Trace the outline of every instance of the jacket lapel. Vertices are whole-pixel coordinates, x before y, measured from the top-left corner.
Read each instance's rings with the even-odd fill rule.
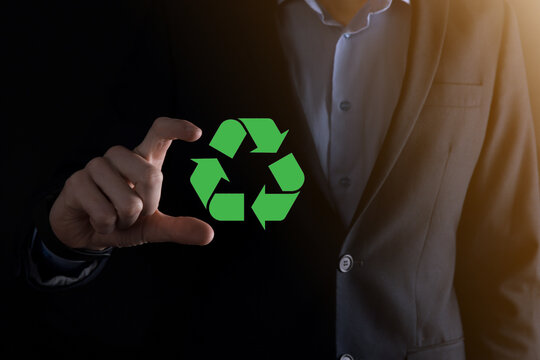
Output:
[[[349,230],[353,228],[355,223],[361,220],[363,214],[379,191],[395,164],[406,143],[419,116],[432,84],[439,62],[445,36],[448,13],[449,0],[411,0],[412,12],[411,37],[409,47],[408,62],[402,92],[393,116],[392,122],[385,138],[383,145],[358,206]]]

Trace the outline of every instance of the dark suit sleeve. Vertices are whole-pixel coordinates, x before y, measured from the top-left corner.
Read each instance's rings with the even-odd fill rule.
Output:
[[[534,131],[517,23],[511,9],[506,6],[498,67],[489,120],[482,152],[470,184],[459,227],[458,238],[456,283],[464,326],[467,359],[539,359],[539,284],[540,198]]]

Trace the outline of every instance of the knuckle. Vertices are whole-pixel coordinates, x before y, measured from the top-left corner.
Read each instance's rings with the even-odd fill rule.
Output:
[[[167,122],[168,118],[166,117],[157,117],[154,121],[152,125],[152,127],[157,128],[163,126],[164,123]]]
[[[115,145],[108,149],[105,154],[104,157],[110,158],[114,158],[119,156],[120,154],[125,153],[127,149],[124,147],[120,145]]]
[[[159,129],[162,128],[165,121],[165,118],[163,117],[157,117],[153,122],[148,132],[151,133],[159,132]]]
[[[98,226],[103,229],[108,228],[114,227],[115,224],[117,219],[115,214],[107,212],[99,212],[92,215],[92,218],[96,226]]]
[[[72,191],[77,189],[81,186],[83,182],[83,178],[85,177],[84,170],[79,170],[71,175],[66,181],[64,185],[64,186],[68,191]]]
[[[95,174],[95,173],[99,173],[106,165],[105,161],[107,161],[102,157],[96,157],[89,161],[86,166],[89,172]]]
[[[138,216],[141,212],[143,208],[143,204],[141,200],[139,199],[132,199],[121,206],[117,209],[118,215],[122,218],[133,218],[138,217]]]
[[[163,180],[163,175],[161,171],[155,167],[153,166],[147,166],[143,171],[141,175],[141,182],[147,186],[149,187],[153,187],[160,186]]]

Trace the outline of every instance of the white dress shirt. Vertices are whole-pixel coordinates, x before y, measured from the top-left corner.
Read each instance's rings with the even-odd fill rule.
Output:
[[[312,134],[322,168],[326,176],[334,204],[345,226],[350,224],[381,147],[399,98],[405,73],[410,31],[411,13],[409,1],[369,0],[347,26],[343,26],[332,18],[315,0],[277,0],[280,4],[279,23],[280,34],[294,84]]]

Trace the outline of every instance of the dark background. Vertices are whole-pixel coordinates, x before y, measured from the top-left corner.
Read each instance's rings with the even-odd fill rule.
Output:
[[[1,136],[2,172],[2,214],[1,259],[0,322],[4,336],[0,341],[0,354],[14,352],[40,357],[40,344],[63,335],[46,316],[47,310],[40,306],[39,300],[20,283],[19,245],[27,232],[30,204],[34,195],[52,175],[57,165],[64,157],[64,151],[89,135],[84,131],[86,124],[98,116],[115,84],[116,76],[130,62],[145,15],[146,2],[142,1],[53,1],[47,2],[31,1],[3,2],[0,9],[0,43],[2,56],[0,115],[2,126]]]
[[[41,352],[38,345],[45,339],[63,336],[54,326],[54,319],[46,318],[47,309],[42,308],[37,297],[31,295],[17,279],[21,265],[17,260],[18,247],[24,234],[33,193],[53,174],[56,164],[64,157],[64,150],[86,137],[85,125],[100,115],[110,93],[115,87],[116,74],[123,71],[134,55],[139,33],[145,17],[147,4],[144,0],[88,1],[31,1],[3,2],[0,11],[1,54],[3,60],[0,91],[1,146],[2,164],[2,219],[0,289],[0,324],[8,333],[0,342],[0,352],[13,350],[37,355]],[[533,109],[540,134],[540,65],[540,23],[536,20],[540,12],[540,0],[513,0],[520,23],[529,79]]]

